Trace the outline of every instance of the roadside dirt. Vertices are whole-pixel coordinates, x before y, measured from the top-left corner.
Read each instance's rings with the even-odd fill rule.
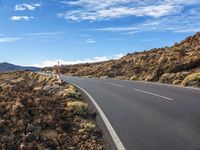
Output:
[[[30,72],[22,72],[1,73],[0,76],[0,149],[3,150],[28,150],[26,149],[40,150],[100,150],[104,149],[102,138],[102,134],[100,130],[98,130],[93,117],[88,111],[88,105],[82,100],[80,92],[79,94],[73,85],[62,83],[58,80],[59,79],[47,77]]]

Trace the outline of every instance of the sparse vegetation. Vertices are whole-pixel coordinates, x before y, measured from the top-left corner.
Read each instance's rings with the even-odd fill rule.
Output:
[[[90,122],[84,123],[82,125],[84,128],[85,129],[88,131],[91,131],[95,129],[96,127],[95,123],[91,121]]]
[[[189,37],[183,41],[179,43],[172,45],[174,46],[155,49],[149,50],[151,51],[136,52],[125,56],[120,59],[116,60],[112,60],[103,62],[72,65],[61,66],[60,68],[64,74],[71,76],[83,76],[88,77],[109,78],[113,78],[129,80],[142,80],[158,82],[166,83],[171,84],[181,84],[183,82],[183,85],[189,85],[198,86],[198,82],[194,82],[191,84],[184,82],[183,81],[187,76],[191,74],[200,72],[200,33],[198,33],[193,36]],[[53,68],[45,68],[42,70],[53,70]]]
[[[182,83],[184,86],[199,86],[200,88],[200,73],[194,73],[190,75],[185,78]]]
[[[67,105],[68,109],[72,111],[77,114],[86,114],[88,111],[88,104],[85,103],[81,101],[70,101],[72,102],[68,102]]]
[[[130,77],[130,80],[137,80],[137,77],[134,75]]]
[[[77,99],[80,99],[81,94],[79,93],[73,85],[68,84],[65,88],[65,89],[59,92],[58,95],[66,96]]]
[[[88,110],[88,105],[82,101],[81,95],[77,91],[75,87],[67,83],[63,83],[57,79],[29,72],[12,72],[8,73],[0,73],[0,149],[6,149],[27,150],[32,149],[43,150],[48,149],[52,150],[57,149],[68,150],[66,149],[75,150],[100,150],[104,149],[103,144],[101,131],[97,127]],[[77,96],[72,96],[68,93],[72,93]]]

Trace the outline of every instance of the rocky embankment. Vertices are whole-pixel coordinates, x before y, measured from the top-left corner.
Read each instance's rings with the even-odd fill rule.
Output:
[[[68,149],[71,150],[85,150],[83,149],[92,150],[99,150],[103,149],[102,134],[98,129],[95,123],[94,117],[88,111],[88,105],[83,101],[80,93],[72,85],[62,82],[55,78],[52,78],[30,72],[13,72],[9,73],[0,73],[0,149],[4,150],[9,149],[17,149],[21,150],[34,149],[42,150],[46,149],[53,150],[64,150]]]
[[[193,36],[187,38],[183,41],[179,43],[174,44],[173,46],[169,47],[160,48],[142,52],[136,52],[125,56],[120,59],[116,60],[112,60],[104,62],[72,65],[64,65],[59,67],[59,73],[60,72],[72,76],[78,76],[108,78],[108,77],[129,80],[140,80],[156,82],[179,85],[200,87],[200,33],[198,33]],[[43,68],[44,71],[48,70],[51,71],[55,70],[55,68]],[[58,67],[56,67],[56,72],[58,69]]]

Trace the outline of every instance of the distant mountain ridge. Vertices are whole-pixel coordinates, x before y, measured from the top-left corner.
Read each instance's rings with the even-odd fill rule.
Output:
[[[28,67],[27,65],[27,67],[11,64],[6,62],[2,62],[1,64],[0,62],[0,72],[14,71],[21,70],[25,70],[34,71],[35,72],[36,71],[40,71],[40,68],[36,67]]]

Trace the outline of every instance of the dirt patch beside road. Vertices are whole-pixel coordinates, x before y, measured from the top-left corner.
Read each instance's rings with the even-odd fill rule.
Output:
[[[77,92],[76,88],[72,85],[60,82],[58,79],[45,76],[30,72],[21,72],[0,73],[0,149],[18,149],[22,150],[31,149],[36,149],[41,150],[48,149],[52,150],[59,149],[63,150],[66,149],[76,149],[74,150],[82,149],[97,150],[104,149],[103,144],[101,131],[97,127],[94,118],[88,111],[88,105],[82,100],[81,93]]]

